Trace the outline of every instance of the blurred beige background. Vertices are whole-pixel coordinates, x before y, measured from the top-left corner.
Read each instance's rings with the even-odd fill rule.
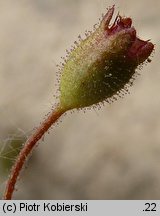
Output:
[[[141,70],[141,75],[130,90],[131,94],[126,96],[111,105],[107,105],[99,111],[90,110],[85,113],[77,111],[62,118],[63,122],[54,128],[36,148],[22,173],[17,187],[18,191],[14,195],[14,199],[160,199],[160,101],[159,97],[160,87],[160,62],[159,58],[160,24],[160,0],[146,0],[118,0],[20,0],[0,0],[0,141],[0,157],[3,157],[3,149],[12,132],[28,135],[39,123],[55,101],[54,97],[56,80],[56,66],[61,60],[61,56],[65,56],[65,50],[69,48],[81,33],[83,37],[85,30],[90,30],[97,21],[101,14],[106,12],[107,7],[115,4],[120,14],[132,17],[139,36],[143,39],[151,39],[156,46],[156,50],[152,62]],[[0,191],[3,192],[7,177],[0,172]]]

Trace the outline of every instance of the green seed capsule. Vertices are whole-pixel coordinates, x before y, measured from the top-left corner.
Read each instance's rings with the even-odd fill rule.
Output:
[[[141,40],[136,37],[136,30],[131,25],[132,23],[130,18],[123,18],[118,15],[113,25],[109,29],[109,23],[112,17],[114,10],[112,6],[104,17],[99,27],[89,36],[78,45],[70,54],[63,69],[60,84],[60,103],[61,107],[67,110],[75,108],[81,108],[93,105],[108,99],[117,94],[130,80],[135,72],[136,67],[147,59],[153,49],[153,46],[150,42]]]

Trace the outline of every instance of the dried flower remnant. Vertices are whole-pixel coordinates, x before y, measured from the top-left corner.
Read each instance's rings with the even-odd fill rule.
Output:
[[[118,14],[113,24],[110,27],[110,22],[114,12],[114,6],[109,9],[107,13],[103,18],[98,28],[85,39],[81,41],[79,45],[71,52],[62,71],[62,75],[60,85],[60,105],[65,109],[81,108],[98,103],[113,97],[119,93],[123,88],[124,90],[126,84],[130,85],[137,66],[143,63],[148,58],[152,51],[154,46],[151,42],[142,40],[137,37],[135,28],[133,27],[131,18],[122,17]]]
[[[136,68],[146,60],[150,61],[149,57],[155,46],[151,42],[142,40],[137,37],[135,28],[133,27],[131,18],[122,17],[118,14],[112,26],[110,24],[114,11],[114,6],[108,10],[108,11],[101,21],[100,25],[96,28],[94,32],[89,34],[86,39],[81,40],[80,44],[75,43],[76,47],[69,54],[68,58],[65,62],[61,71],[59,104],[48,116],[28,139],[20,152],[18,157],[11,171],[11,174],[8,180],[4,195],[4,199],[11,199],[12,197],[16,182],[22,168],[28,156],[37,143],[49,129],[60,117],[64,113],[69,110],[76,108],[84,108],[113,98],[121,92],[121,91],[126,90],[126,85],[131,85]]]

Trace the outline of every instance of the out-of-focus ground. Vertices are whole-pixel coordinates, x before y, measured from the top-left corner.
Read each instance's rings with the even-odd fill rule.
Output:
[[[101,14],[106,12],[106,7],[115,4],[117,9],[124,15],[132,17],[139,36],[143,39],[151,39],[156,45],[156,51],[151,63],[144,67],[134,85],[130,90],[131,94],[126,96],[111,105],[107,105],[99,111],[90,110],[85,113],[76,111],[63,117],[63,121],[50,132],[35,150],[21,175],[17,188],[18,190],[14,195],[14,199],[160,199],[160,100],[159,96],[160,88],[160,42],[160,1],[138,0],[114,0],[44,0],[0,0],[0,141],[0,158],[7,157],[2,150],[11,138],[11,134],[29,135],[33,128],[38,125],[55,101],[54,96],[56,79],[55,75],[57,70],[56,65],[61,61],[60,57],[65,55],[65,50],[71,46],[79,34],[84,35],[85,30],[90,30],[97,21]],[[7,177],[2,171],[1,163],[0,178],[0,191],[3,192]],[[9,160],[14,159],[9,156]],[[12,144],[11,152],[14,146]]]

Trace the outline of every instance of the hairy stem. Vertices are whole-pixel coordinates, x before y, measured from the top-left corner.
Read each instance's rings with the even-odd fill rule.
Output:
[[[48,130],[51,126],[52,124],[56,122],[59,118],[65,111],[59,107],[56,108],[56,109],[52,111],[52,112],[44,121],[35,131],[28,139],[21,150],[16,160],[16,161],[11,170],[11,173],[8,180],[5,191],[3,199],[8,200],[12,199],[12,197],[15,187],[16,182],[22,168],[26,160],[31,152],[33,148],[42,137]]]

